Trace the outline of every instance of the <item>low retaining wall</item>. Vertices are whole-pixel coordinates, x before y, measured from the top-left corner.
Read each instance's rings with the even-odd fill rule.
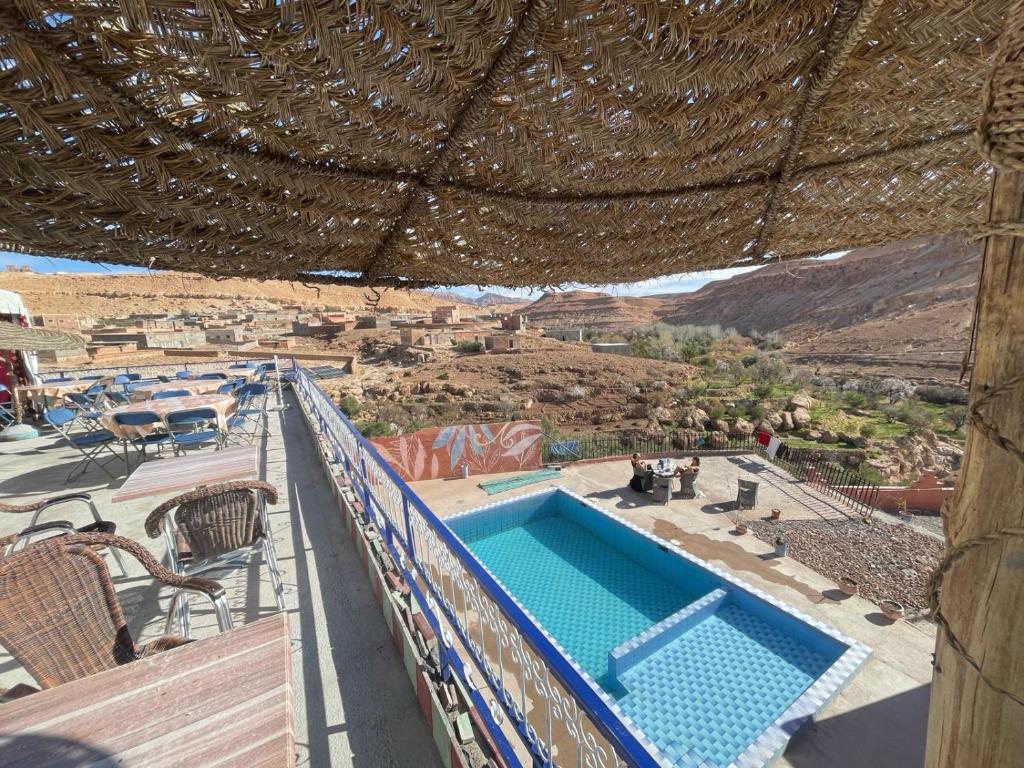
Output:
[[[925,472],[919,480],[909,486],[883,486],[878,488],[874,505],[883,511],[896,512],[900,510],[900,502],[905,501],[907,510],[940,513],[943,502],[955,492],[955,487],[941,485],[933,473]],[[859,488],[839,488],[853,497],[858,497]]]
[[[393,641],[398,656],[406,671],[423,715],[431,729],[434,743],[445,768],[470,768],[487,765],[499,768],[513,768],[502,757],[490,737],[464,681],[454,674],[445,682],[440,673],[438,639],[393,560],[379,533],[367,519],[362,506],[340,468],[330,462],[331,449],[320,436],[300,395],[295,395],[312,439],[319,448],[320,459],[338,506],[338,512],[363,564]]]

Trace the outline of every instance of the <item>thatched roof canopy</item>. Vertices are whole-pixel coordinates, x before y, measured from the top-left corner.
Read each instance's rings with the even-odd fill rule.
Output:
[[[723,0],[716,2],[481,0],[399,2],[362,0],[8,0],[0,4],[0,248],[214,274],[327,280],[310,272],[340,269],[350,282],[383,285],[409,281],[514,285],[630,281],[689,270],[802,256],[964,228],[984,216],[989,172],[971,141],[985,79],[1008,0]]]

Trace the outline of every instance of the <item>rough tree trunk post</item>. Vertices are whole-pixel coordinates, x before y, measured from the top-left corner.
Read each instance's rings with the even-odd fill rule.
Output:
[[[971,385],[971,405],[964,461],[958,486],[946,509],[947,567],[941,568],[934,586],[942,589],[933,599],[939,628],[929,719],[926,767],[930,768],[997,767],[1024,766],[1024,224],[1024,3],[1016,3],[1008,18],[985,97],[985,110],[978,134],[982,151],[995,165],[976,319],[976,354]]]

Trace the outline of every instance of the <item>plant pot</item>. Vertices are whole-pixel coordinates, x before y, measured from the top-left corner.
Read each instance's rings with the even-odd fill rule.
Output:
[[[771,511],[771,520],[779,520],[782,513],[780,509],[774,508]]]
[[[889,599],[880,601],[879,606],[886,618],[894,622],[904,618],[905,614],[905,609],[903,605],[897,601]]]
[[[788,549],[788,543],[784,543],[780,544],[774,544],[774,552],[776,556],[786,556]]]
[[[737,523],[735,526],[736,533],[742,535],[747,533],[748,527],[746,523]]]
[[[844,594],[852,596],[858,593],[858,582],[849,577],[842,577],[839,581],[839,587]]]

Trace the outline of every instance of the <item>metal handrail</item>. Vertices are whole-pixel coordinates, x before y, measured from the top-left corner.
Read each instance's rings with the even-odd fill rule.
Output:
[[[555,727],[575,740],[578,764],[601,766],[657,766],[658,761],[638,735],[624,723],[609,698],[597,691],[587,677],[489,573],[427,505],[406,484],[311,377],[296,366],[295,386],[333,451],[335,463],[342,464],[367,513],[382,531],[384,539],[411,586],[426,585],[426,617],[443,612],[495,696],[484,717],[490,731],[501,733],[502,710],[541,766],[554,764]],[[448,633],[440,625],[435,629],[445,648],[442,656],[449,661],[458,659]],[[497,663],[488,658],[488,649],[497,647]],[[528,709],[527,697],[542,704]],[[570,762],[563,754],[559,760]]]

